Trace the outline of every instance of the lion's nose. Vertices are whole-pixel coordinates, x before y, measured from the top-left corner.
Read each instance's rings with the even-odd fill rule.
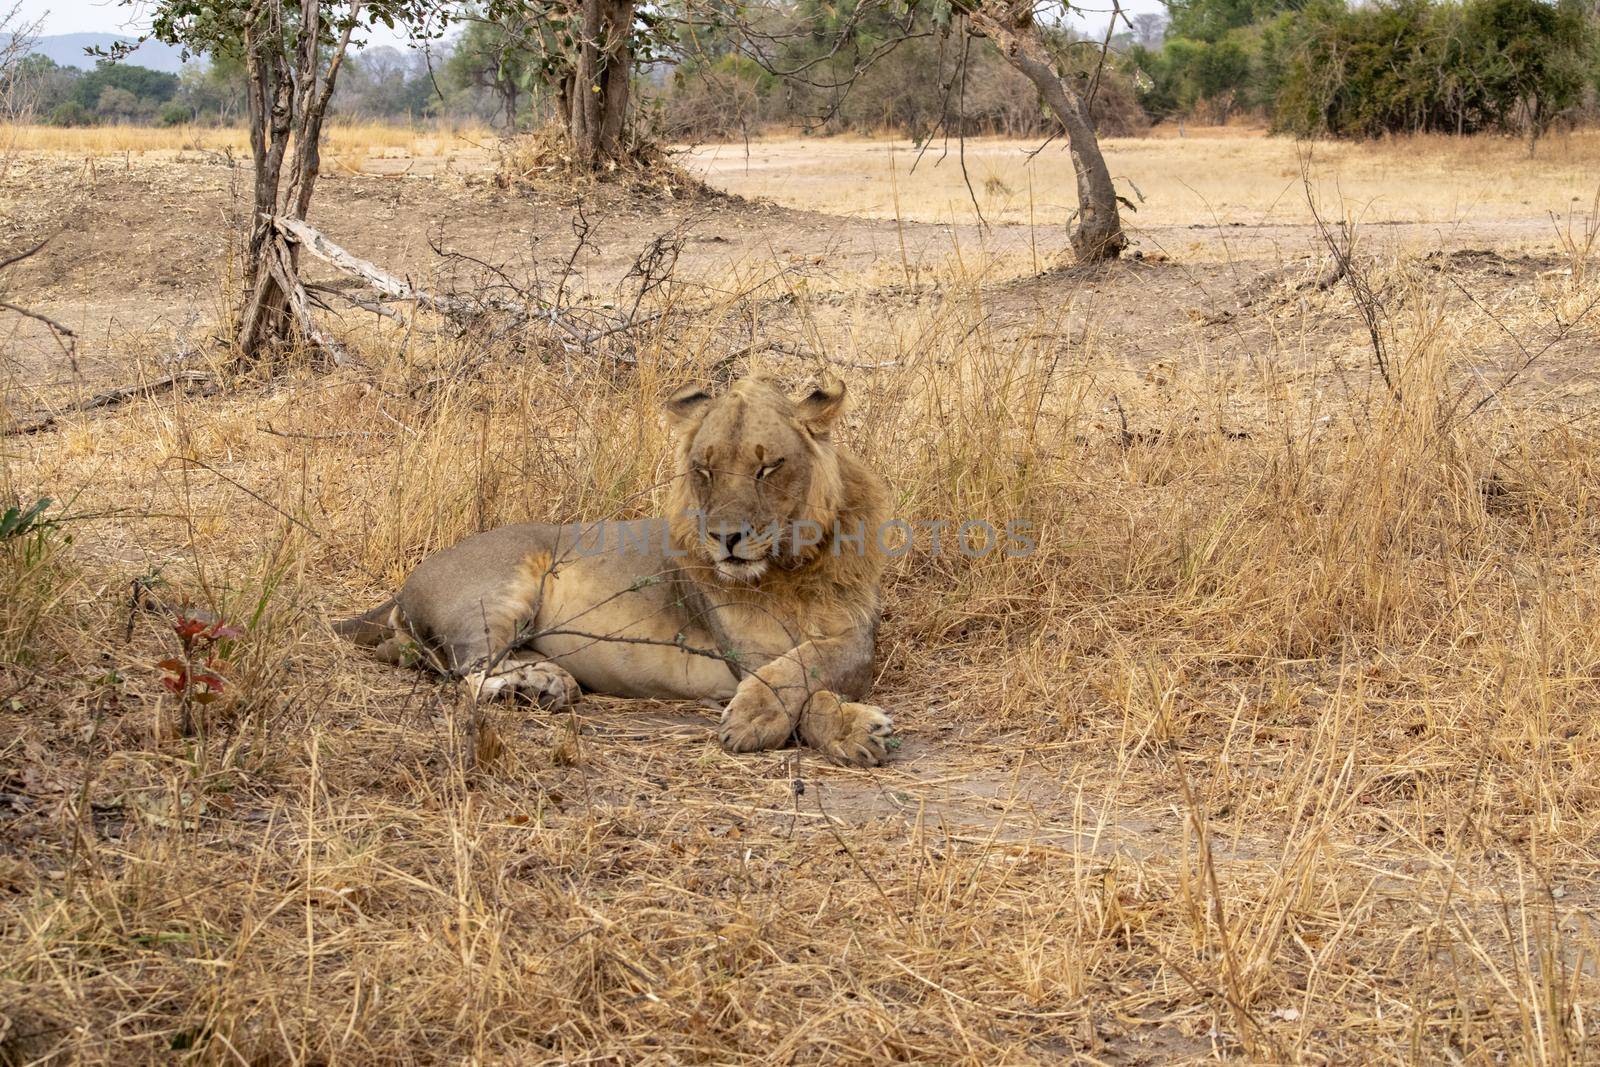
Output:
[[[714,539],[720,544],[724,553],[732,556],[735,548],[742,539],[742,531],[734,530],[732,531],[713,533]]]

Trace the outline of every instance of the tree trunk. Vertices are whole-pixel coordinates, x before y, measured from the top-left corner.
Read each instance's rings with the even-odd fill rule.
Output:
[[[342,49],[329,60],[328,69],[324,71],[319,60],[320,9],[319,0],[303,0],[300,54],[297,59],[297,83],[302,87],[295,109],[298,121],[287,201],[287,215],[303,220],[310,205],[316,182],[320,174],[320,135],[335,79],[343,57]]]
[[[595,167],[600,161],[601,76],[600,61],[602,37],[602,7],[605,0],[581,0],[581,21],[569,129],[576,158],[586,167]]]
[[[298,246],[285,241],[273,218],[281,214],[298,221],[307,214],[320,172],[320,136],[339,71],[362,7],[362,0],[353,0],[343,36],[324,63],[320,39],[322,23],[321,0],[301,0],[298,22],[291,28],[296,43],[291,69],[281,0],[262,6],[262,13],[245,31],[252,154],[254,165],[254,208],[246,267],[247,299],[239,318],[237,345],[244,359],[256,360],[288,342],[296,326],[306,339],[325,348],[332,347],[310,320],[310,306],[298,274]],[[287,189],[280,208],[284,162],[292,133],[295,149],[290,165]]]
[[[557,86],[557,106],[559,119],[563,126],[571,132],[573,126],[573,117],[572,104],[575,94],[575,87],[574,76],[569,72],[561,78]]]
[[[505,117],[506,130],[508,134],[516,131],[516,107],[519,91],[515,82],[508,78],[500,83],[500,89]]]
[[[281,47],[282,27],[278,5],[270,5],[257,22],[247,25],[245,35],[248,107],[254,175],[253,209],[245,267],[247,302],[241,315],[237,343],[247,358],[283,339],[287,333],[287,298],[269,266],[274,232],[270,218],[277,213],[281,171],[292,121],[292,84]]]
[[[635,0],[611,0],[608,4],[604,62],[604,76],[601,95],[601,124],[599,136],[599,148],[604,157],[611,160],[622,160],[626,153],[625,136],[633,59],[631,51],[630,40]]]
[[[1029,22],[1018,21],[1011,11],[1001,8],[997,13],[982,3],[957,5],[966,12],[973,26],[994,42],[1004,59],[1033,83],[1045,103],[1055,114],[1066,130],[1077,182],[1079,205],[1077,225],[1069,239],[1077,260],[1087,263],[1115,259],[1127,245],[1122,231],[1114,185],[1101,152],[1084,100],[1059,74],[1036,28]]]
[[[563,84],[563,110],[576,161],[588,169],[597,169],[627,157],[627,117],[632,69],[631,34],[636,0],[580,0],[582,19],[575,66],[569,93]]]

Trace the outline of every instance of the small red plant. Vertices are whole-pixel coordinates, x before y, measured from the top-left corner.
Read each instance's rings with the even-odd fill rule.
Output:
[[[163,659],[157,666],[167,673],[162,679],[163,687],[184,699],[185,704],[209,704],[222,693],[226,683],[218,672],[223,662],[221,643],[242,636],[243,631],[220,620],[209,621],[180,612],[172,625],[181,645],[181,655]]]

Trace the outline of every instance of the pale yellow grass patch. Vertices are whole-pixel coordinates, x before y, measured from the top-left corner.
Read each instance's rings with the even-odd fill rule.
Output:
[[[89,156],[131,154],[141,156],[149,154],[176,155],[186,152],[209,151],[249,154],[248,132],[242,127],[177,126],[159,127],[112,125],[89,127],[61,127],[42,125],[0,127],[0,142],[11,144],[17,151]],[[494,132],[475,126],[410,127],[383,123],[335,123],[327,127],[325,151],[347,160],[372,155],[404,155],[424,157],[477,149],[496,140]]]
[[[1368,144],[1302,143],[1256,131],[1191,129],[1181,138],[1166,130],[1153,137],[1107,139],[1102,144],[1119,192],[1138,208],[1124,215],[1130,227],[1219,223],[1254,225],[1311,222],[1302,186],[1300,154],[1311,153],[1321,203],[1370,223],[1399,222],[1444,223],[1498,219],[1537,219],[1589,204],[1600,173],[1600,130],[1550,136],[1530,159],[1525,142],[1507,139],[1415,137]],[[1068,220],[1077,207],[1071,158],[1060,139],[1029,160],[1041,142],[969,138],[964,150],[971,194],[961,171],[959,143],[933,142],[922,155],[911,141],[843,138],[794,138],[697,147],[686,152],[685,165],[720,187],[741,195],[767,197],[787,206],[870,218],[975,223],[972,193],[989,223],[1054,225]]]

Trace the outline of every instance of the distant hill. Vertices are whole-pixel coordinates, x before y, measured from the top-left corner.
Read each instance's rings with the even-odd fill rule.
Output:
[[[58,64],[92,70],[96,62],[95,58],[86,54],[85,50],[90,47],[108,48],[112,44],[123,42],[131,43],[133,38],[108,33],[72,33],[39,37],[31,51],[48,57]],[[148,39],[134,51],[124,62],[167,73],[179,73],[183,66],[180,50],[176,47]]]

